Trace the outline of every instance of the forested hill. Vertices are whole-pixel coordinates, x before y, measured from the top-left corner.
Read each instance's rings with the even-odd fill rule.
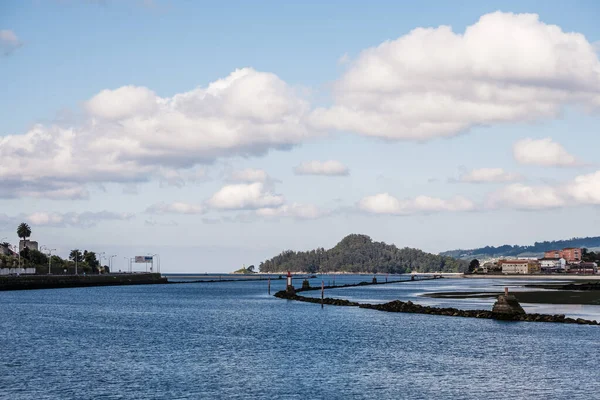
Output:
[[[400,249],[393,245],[389,245],[383,242],[375,242],[367,235],[350,234],[329,251],[322,248],[304,252],[285,251],[269,260],[260,263],[260,271],[269,273],[290,271],[295,272],[320,273],[333,272],[369,273],[402,273],[414,271],[423,272],[462,272],[467,269],[468,263],[451,257],[431,254],[417,249],[407,248]]]
[[[505,245],[496,247],[490,246],[475,249],[465,250],[461,249],[448,251],[440,253],[440,255],[466,259],[479,258],[485,256],[489,257],[510,256],[515,256],[528,254],[535,255],[540,255],[547,251],[566,248],[568,247],[593,248],[600,247],[600,237],[586,237],[584,238],[575,238],[564,240],[536,242],[532,245],[527,246],[511,245]]]

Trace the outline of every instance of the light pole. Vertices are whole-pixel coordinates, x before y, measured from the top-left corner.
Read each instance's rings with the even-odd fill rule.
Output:
[[[155,255],[157,258],[157,272],[160,273],[160,254],[156,253],[158,254],[154,254],[153,258]]]
[[[49,267],[48,274],[51,274],[51,263],[52,251],[56,251],[56,249],[51,249],[45,248],[48,250],[49,258]]]
[[[112,259],[115,257],[117,257],[117,255],[111,255],[109,258],[109,272],[111,273],[113,272],[112,267]]]
[[[79,253],[80,255],[79,249],[75,249],[75,275],[78,275],[77,266],[78,268],[78,263]]]
[[[101,252],[99,253],[98,254],[98,259],[99,267],[101,267],[102,262],[102,258],[104,258],[105,252]],[[98,272],[99,274],[99,270],[98,268]]]
[[[153,265],[154,257],[157,257],[157,262],[158,260],[157,267],[157,272],[161,271],[160,270],[160,256],[159,254],[155,254],[147,253],[148,255],[152,256],[151,271],[152,273],[153,271]]]

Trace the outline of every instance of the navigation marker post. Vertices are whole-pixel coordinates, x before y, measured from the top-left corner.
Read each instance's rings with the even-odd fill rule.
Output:
[[[321,292],[321,307],[324,308],[324,282],[322,279]]]

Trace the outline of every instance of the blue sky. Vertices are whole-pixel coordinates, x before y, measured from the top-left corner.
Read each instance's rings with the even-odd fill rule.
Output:
[[[0,97],[0,236],[15,242],[16,221],[26,220],[33,226],[33,239],[66,253],[71,248],[88,248],[126,256],[159,252],[165,271],[231,271],[243,264],[255,264],[285,249],[329,248],[348,233],[365,233],[377,240],[433,251],[596,235],[600,200],[600,167],[596,161],[600,104],[599,7],[596,1],[554,2],[423,2],[409,6],[400,2],[290,2],[92,1],[8,1],[0,3],[0,75],[3,81]]]

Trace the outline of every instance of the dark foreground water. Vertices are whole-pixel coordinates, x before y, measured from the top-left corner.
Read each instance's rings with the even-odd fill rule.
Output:
[[[63,289],[15,292],[0,292],[0,399],[301,399],[468,399],[563,399],[591,399],[600,397],[600,328],[591,326],[532,323],[510,323],[487,320],[390,313],[347,307],[326,307],[277,299],[267,295],[267,282],[205,283],[174,285]],[[369,291],[362,295],[354,290],[352,296],[376,299],[394,297],[392,291],[422,290],[401,288],[403,284],[361,288]],[[272,291],[283,288],[284,282],[272,282]]]

